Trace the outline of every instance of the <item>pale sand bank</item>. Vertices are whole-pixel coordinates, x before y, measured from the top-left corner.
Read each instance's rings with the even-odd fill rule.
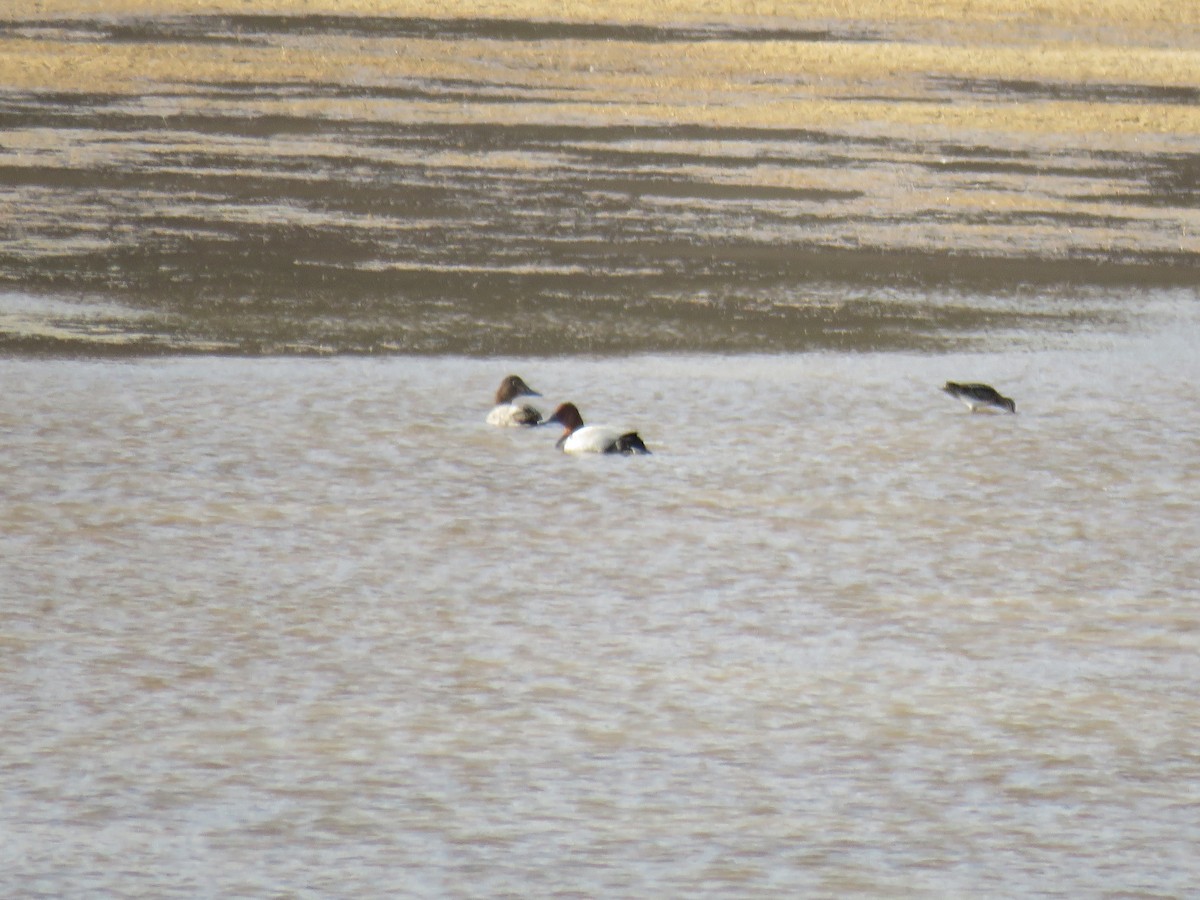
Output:
[[[119,15],[277,14],[300,15],[332,14],[347,15],[540,19],[660,23],[678,22],[818,20],[839,21],[956,23],[967,27],[1000,23],[1028,23],[1057,27],[1115,27],[1126,33],[1131,28],[1194,26],[1200,24],[1200,7],[1188,0],[806,0],[779,0],[775,2],[731,2],[727,0],[659,0],[634,4],[623,0],[589,0],[585,2],[547,2],[543,0],[348,0],[98,0],[32,0],[25,4],[19,17]]]
[[[88,291],[170,313],[170,347],[400,349],[423,352],[543,352],[561,345],[618,350],[882,345],[1016,321],[1037,324],[1045,307],[930,308],[928,289],[946,285],[1006,291],[1014,284],[1193,286],[1200,282],[1200,83],[1200,3],[1105,2],[661,3],[183,2],[176,0],[43,0],[0,22],[0,101],[7,128],[0,161],[11,184],[0,241],[0,281],[26,291]],[[884,303],[891,331],[872,305],[845,304],[829,321],[807,292],[812,284],[911,287],[911,300]],[[541,330],[509,330],[515,311],[536,312]],[[742,317],[731,332],[725,311]]]
[[[10,25],[0,45],[0,81],[11,90],[143,93],[149,85],[186,82],[325,81],[378,85],[413,77],[498,78],[543,92],[555,118],[613,114],[652,124],[911,128],[1054,134],[1093,133],[1098,140],[1200,135],[1200,105],[1155,92],[1195,88],[1200,65],[1200,5],[1187,0],[1098,0],[987,0],[745,3],[668,1],[647,4],[514,2],[444,3],[367,0],[209,0],[35,0]],[[20,29],[20,20],[147,18],[203,14],[518,20],[809,29],[827,33],[829,40],[504,41],[381,36],[331,35],[313,43],[112,42],[80,40],[68,30]],[[515,110],[474,106],[433,111],[433,118],[499,121],[505,116],[542,120],[535,102]],[[1012,86],[1072,86],[1073,91],[1011,91]],[[944,86],[967,88],[946,103]],[[614,97],[625,98],[624,108],[611,106]]]

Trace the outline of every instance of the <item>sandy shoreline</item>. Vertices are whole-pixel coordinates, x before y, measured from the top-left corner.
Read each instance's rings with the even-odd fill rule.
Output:
[[[367,2],[184,3],[180,0],[42,0],[0,25],[0,113],[7,126],[0,162],[9,185],[0,237],[0,283],[24,293],[83,294],[155,311],[158,320],[75,325],[93,344],[112,332],[154,348],[235,348],[239,351],[538,353],[564,344],[596,350],[919,346],[982,328],[1044,327],[1043,289],[1061,285],[1068,319],[1092,308],[1072,289],[1193,288],[1200,283],[1200,84],[1200,4],[1000,0],[996,2],[745,4],[709,3],[602,4]],[[943,288],[977,293],[964,312],[935,300]],[[39,342],[61,324],[52,308],[49,325],[16,329]],[[1030,288],[1015,307],[1003,298],[1014,284]]]
[[[240,0],[31,0],[21,18],[109,15],[137,16],[227,14],[356,15],[544,19],[580,21],[704,22],[736,20],[814,20],[839,21],[854,20],[892,23],[908,21],[949,22],[962,25],[1017,22],[1094,27],[1115,26],[1128,36],[1129,28],[1194,26],[1200,22],[1200,8],[1187,0],[852,0],[790,0],[786,2],[719,0],[655,0],[651,3],[631,4],[623,0],[590,0],[586,3],[537,0],[446,0],[254,0],[253,4]]]
[[[376,0],[230,2],[187,3],[180,0],[39,0],[0,34],[0,81],[10,90],[42,92],[81,91],[139,95],[153,85],[212,82],[299,81],[382,84],[415,77],[488,79],[498,64],[525,87],[545,91],[559,117],[569,102],[584,116],[621,95],[633,120],[656,124],[695,124],[771,128],[802,124],[826,128],[981,130],[1018,135],[1091,134],[1101,143],[1200,134],[1200,104],[1172,97],[1171,91],[1192,90],[1200,62],[1200,5],[1183,2],[1149,4],[1112,0],[1099,4],[1007,0],[997,3],[854,3],[752,4],[662,2],[639,8],[636,18],[625,3],[579,5],[509,2],[440,5],[426,2],[381,3]],[[94,41],[81,38],[69,28],[21,28],[21,22],[178,16],[185,14],[315,15],[506,19],[674,24],[688,22],[745,28],[804,27],[829,35],[820,41],[591,41],[509,42],[500,49],[489,40],[374,36],[366,53],[361,35],[329,36],[317,47],[281,42]],[[510,111],[480,107],[438,112],[447,121],[494,120]],[[967,87],[949,103],[937,88],[947,84]],[[526,106],[520,115],[537,117],[537,109]]]

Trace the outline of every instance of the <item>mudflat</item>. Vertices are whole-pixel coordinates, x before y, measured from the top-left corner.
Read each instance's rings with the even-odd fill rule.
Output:
[[[1035,0],[764,3],[700,2],[594,3],[496,2],[463,3],[281,0],[192,2],[181,0],[37,0],[7,19],[7,34],[0,44],[0,77],[10,89],[144,92],[148,83],[207,80],[243,81],[255,78],[376,81],[416,75],[476,76],[495,56],[478,43],[521,36],[500,55],[530,83],[584,107],[597,97],[625,99],[624,113],[645,120],[768,127],[805,125],[989,130],[1009,134],[1091,133],[1104,146],[1132,136],[1190,137],[1200,133],[1200,6],[1184,0],[1142,3],[1131,0]],[[228,16],[256,21],[284,16],[314,29],[340,22],[317,47],[252,41],[153,43],[155,19]],[[78,33],[37,31],[37,26],[83,19],[125,23],[122,43],[80,41]],[[363,54],[363,36],[392,41]],[[579,42],[590,29],[605,32],[606,41]],[[558,39],[550,47],[539,36]]]
[[[233,327],[229,316],[256,309],[262,323],[321,291],[296,339],[332,346],[524,351],[555,344],[557,333],[526,344],[497,326],[517,307],[535,309],[551,331],[568,318],[574,335],[612,311],[611,327],[587,346],[662,348],[684,330],[683,347],[726,350],[728,309],[779,336],[774,317],[813,306],[814,283],[1002,286],[1020,283],[1200,285],[1200,6],[1187,0],[949,0],[945,2],[489,2],[38,0],[0,18],[0,111],[8,127],[0,165],[12,185],[0,234],[0,282],[27,291],[97,292],[142,306],[164,304],[194,327],[240,346],[264,346],[249,319]],[[307,334],[348,315],[345,298],[360,296],[349,307],[372,310],[369,339]],[[621,328],[641,312],[661,317],[674,303],[691,324],[656,322],[633,344]],[[432,319],[409,313],[425,301],[460,318]],[[803,345],[815,326],[807,319],[782,346]],[[489,338],[461,337],[482,321]]]

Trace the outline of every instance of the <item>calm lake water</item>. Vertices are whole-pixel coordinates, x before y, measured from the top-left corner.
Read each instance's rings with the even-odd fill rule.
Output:
[[[1182,895],[1200,880],[1200,696],[1200,556],[1194,537],[1200,514],[1200,319],[1194,299],[1179,297],[1133,328],[1063,347],[966,354],[852,353],[535,358],[184,359],[125,361],[2,360],[0,720],[4,892],[16,896],[419,896]],[[554,450],[551,430],[500,430],[483,424],[495,383],[511,369],[555,400],[575,399],[588,419],[638,428],[655,454],[645,458],[569,458]],[[973,415],[937,389],[948,378],[990,380],[1018,400],[1017,416]]]
[[[1200,882],[1200,304],[1195,155],[1192,136],[1057,136],[669,123],[660,83],[691,91],[694,42],[868,41],[874,34],[255,16],[0,23],[3,37],[162,63],[163,55],[199,60],[190,77],[139,82],[138,90],[0,91],[0,895],[18,897],[457,896],[1183,896]],[[571,459],[555,451],[553,430],[497,430],[483,424],[496,384],[512,371],[591,421],[637,428],[653,456]],[[909,85],[923,103],[1195,103],[1195,90],[931,78]],[[739,108],[766,90],[809,102],[833,90],[800,72],[747,73],[698,85],[691,109]],[[974,415],[938,390],[946,380],[990,382],[1017,401],[1017,416]],[[204,76],[205,57],[244,61],[234,81]],[[897,85],[843,85],[848,104]],[[325,56],[362,64],[309,74]]]

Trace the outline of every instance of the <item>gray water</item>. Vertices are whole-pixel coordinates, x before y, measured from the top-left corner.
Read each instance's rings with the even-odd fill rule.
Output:
[[[1199,630],[1200,402],[1197,307],[1187,296],[1159,305],[1139,326],[1061,348],[964,354],[840,353],[541,358],[185,358],[120,362],[18,359],[1,361],[0,728],[0,890],[11,896],[373,896],[1186,895],[1200,878]],[[569,458],[555,451],[552,430],[497,430],[482,423],[496,382],[511,369],[555,401],[576,400],[588,420],[638,428],[654,454],[644,458]],[[989,380],[1017,400],[1017,416],[972,414],[937,389],[948,378]]]
[[[0,92],[0,895],[17,897],[444,896],[1183,896],[1200,882],[1199,628],[1200,386],[1195,149],[1189,136],[965,133],[796,121],[783,127],[669,121],[676,111],[746,110],[763,94],[808,102],[834,90],[805,72],[741,70],[697,84],[702,103],[663,94],[707,42],[867,41],[888,35],[713,25],[711,29],[512,22],[252,16],[46,22],[0,20],[0,33],[57,52],[154,61],[157,80]],[[483,424],[497,382],[512,371],[592,421],[637,428],[654,454],[643,458],[566,458],[550,429],[503,431]],[[924,103],[1195,103],[1195,90],[938,78],[900,85]],[[1017,401],[1017,416],[973,415],[938,389],[948,379],[989,381]],[[890,84],[843,85],[837,102],[863,103]],[[210,57],[231,60],[232,80],[203,67]]]

